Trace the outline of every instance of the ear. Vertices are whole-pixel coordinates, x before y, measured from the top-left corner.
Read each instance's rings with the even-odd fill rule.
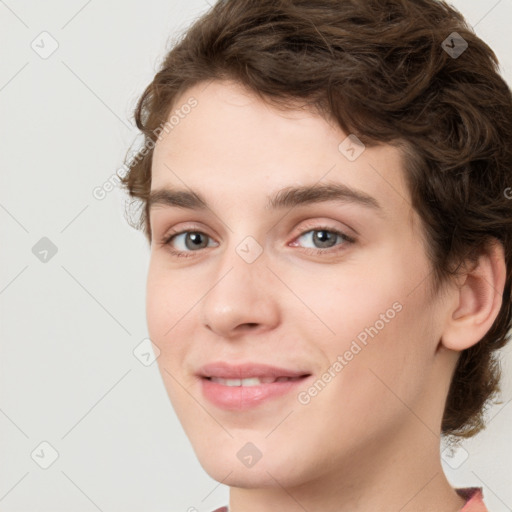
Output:
[[[453,292],[453,306],[441,338],[441,344],[447,348],[456,351],[462,351],[476,344],[482,339],[492,326],[501,308],[506,276],[506,268],[503,245],[497,239],[493,239],[480,256],[475,266],[466,272],[459,281],[458,289]]]

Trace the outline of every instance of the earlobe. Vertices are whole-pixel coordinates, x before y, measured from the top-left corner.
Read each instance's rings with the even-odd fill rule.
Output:
[[[492,326],[501,308],[506,275],[506,268],[503,245],[495,238],[480,256],[477,262],[466,274],[457,290],[452,291],[455,296],[455,306],[449,318],[442,336],[441,342],[446,348],[456,351],[462,351],[476,344],[482,339]]]

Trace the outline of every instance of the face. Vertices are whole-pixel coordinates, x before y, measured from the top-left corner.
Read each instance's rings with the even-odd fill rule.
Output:
[[[318,115],[304,110],[281,111],[274,109],[232,82],[214,82],[189,88],[174,107],[194,104],[156,145],[153,160],[150,216],[152,240],[147,289],[147,318],[150,337],[160,351],[158,363],[169,397],[203,467],[214,478],[232,486],[298,485],[327,473],[352,468],[355,456],[362,465],[375,459],[378,447],[391,445],[418,429],[418,415],[437,430],[436,390],[442,380],[437,358],[442,306],[427,294],[431,270],[420,237],[420,221],[411,206],[400,152],[392,146],[361,147],[347,141],[347,134]]]

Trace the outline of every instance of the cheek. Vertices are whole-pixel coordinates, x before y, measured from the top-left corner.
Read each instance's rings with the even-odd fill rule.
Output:
[[[333,332],[316,339],[316,346],[325,354],[326,366],[335,376],[327,386],[331,390],[324,395],[326,400],[336,400],[341,396],[356,409],[380,408],[382,404],[391,401],[400,402],[392,394],[411,399],[419,393],[427,376],[427,372],[436,344],[432,334],[432,325],[435,321],[426,298],[426,279],[422,285],[417,286],[428,270],[421,266],[420,258],[405,260],[403,253],[381,260],[390,263],[379,267],[366,266],[364,273],[354,267],[336,277],[336,281],[315,280],[326,292],[322,294],[317,292],[309,296],[310,304],[316,304],[318,315]],[[415,280],[410,276],[418,276]]]
[[[152,255],[148,272],[146,288],[146,316],[149,334],[151,338],[159,347],[162,352],[168,349],[170,341],[179,327],[179,319],[184,316],[190,307],[186,307],[187,303],[187,290],[189,289],[177,280],[174,273],[165,268],[162,264],[158,262],[158,258]]]
[[[391,426],[399,417],[410,414],[404,404],[416,404],[424,390],[429,378],[429,370],[432,364],[435,344],[428,333],[431,319],[425,307],[418,309],[417,300],[401,300],[393,318],[389,315],[387,324],[384,319],[375,321],[375,313],[385,313],[386,309],[378,308],[372,310],[372,315],[365,317],[368,323],[362,327],[351,322],[351,335],[343,336],[337,345],[328,347],[330,365],[337,360],[335,376],[326,388],[324,406],[335,403],[344,403],[344,410],[335,415],[338,421],[346,421],[342,418],[348,413],[361,420],[362,424],[373,425],[373,417],[378,417],[382,423]],[[373,308],[375,303],[368,307]]]
[[[180,400],[184,398],[179,393],[180,388],[175,379],[180,379],[176,371],[180,366],[182,358],[180,354],[184,348],[184,344],[178,342],[184,337],[180,332],[183,323],[178,321],[187,312],[184,308],[184,292],[176,283],[175,279],[171,277],[173,273],[163,270],[152,260],[149,267],[146,289],[146,317],[149,336],[153,343],[159,348],[160,352],[157,362],[167,393],[174,406],[179,408]]]
[[[155,270],[154,264],[150,263],[146,286],[146,316],[149,334],[151,339],[156,342],[160,339],[165,328],[165,323],[167,323],[167,329],[169,328],[167,315],[169,305],[167,301],[166,291],[167,287],[165,276]]]
[[[293,290],[303,303],[296,300],[293,313],[298,322],[312,326],[306,328],[306,332],[312,332],[311,327],[322,329],[322,336],[316,335],[313,340],[326,348],[330,346],[335,350],[342,350],[349,345],[352,340],[359,336],[362,342],[369,337],[368,329],[375,333],[375,324],[378,332],[388,330],[389,324],[394,322],[399,315],[406,295],[406,283],[400,281],[401,276],[390,267],[382,271],[374,265],[364,265],[357,261],[357,264],[342,265],[337,269],[316,269],[313,277],[306,278],[302,275],[290,276],[289,282],[294,282]],[[316,317],[316,319],[308,312],[305,304]],[[325,329],[321,328],[323,322]]]
[[[200,331],[201,327],[198,320],[200,301],[205,293],[204,279],[191,272],[182,272],[168,267],[159,255],[153,255],[149,265],[146,288],[146,317],[149,336],[160,350],[160,356],[157,360],[162,374],[165,379],[164,368],[174,375],[183,371],[183,360],[197,347],[189,341],[196,338],[195,333]],[[174,382],[171,378],[166,384],[169,392]]]
[[[408,406],[416,407],[424,391],[428,376],[426,356],[419,337],[420,331],[409,319],[412,310],[405,304],[403,309],[381,330],[374,336],[369,335],[365,345],[356,338],[346,337],[329,346],[324,346],[329,361],[325,371],[328,375],[317,380],[310,388],[302,390],[297,411],[303,413],[308,430],[322,432],[322,437],[327,439],[339,438],[342,431],[346,444],[340,440],[340,451],[355,449],[366,440],[384,440],[412,418]],[[296,414],[296,420],[302,416]]]

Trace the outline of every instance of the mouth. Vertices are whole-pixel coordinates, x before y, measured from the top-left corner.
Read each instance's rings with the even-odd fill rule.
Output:
[[[252,377],[241,379],[225,379],[217,377],[205,377],[206,379],[211,381],[225,386],[234,387],[248,387],[259,386],[263,384],[269,384],[277,382],[286,382],[299,380],[305,377],[306,375],[302,376],[296,377],[288,377],[284,376],[278,377]]]
[[[208,401],[217,407],[225,410],[240,411],[254,408],[266,401],[290,399],[290,394],[305,382],[312,374],[306,371],[282,368],[265,365],[249,363],[241,365],[231,365],[223,362],[219,362],[203,366],[197,374],[200,380],[202,394]]]

